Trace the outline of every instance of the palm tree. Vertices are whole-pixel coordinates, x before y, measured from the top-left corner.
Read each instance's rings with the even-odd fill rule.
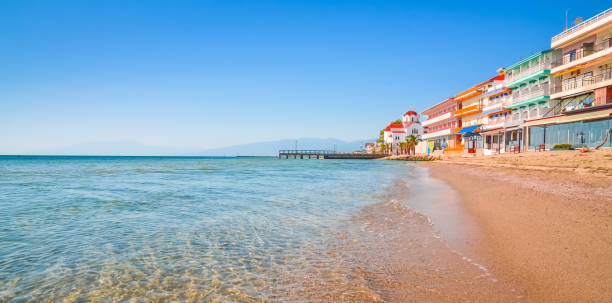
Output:
[[[410,134],[406,139],[406,145],[407,145],[409,150],[409,154],[415,154],[415,148],[419,141],[418,137],[413,134]]]

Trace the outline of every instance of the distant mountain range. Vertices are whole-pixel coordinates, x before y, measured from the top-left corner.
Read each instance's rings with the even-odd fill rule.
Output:
[[[103,142],[79,144],[65,148],[49,150],[41,152],[41,154],[56,155],[115,155],[126,156],[131,155],[138,156],[149,155],[172,156],[273,156],[278,154],[278,150],[283,149],[295,149],[297,140],[297,149],[316,149],[335,150],[339,152],[349,152],[362,149],[365,142],[372,142],[377,139],[373,139],[347,142],[342,140],[331,138],[300,138],[298,139],[289,139],[273,141],[252,143],[219,148],[201,150],[160,147],[146,145],[131,141]]]

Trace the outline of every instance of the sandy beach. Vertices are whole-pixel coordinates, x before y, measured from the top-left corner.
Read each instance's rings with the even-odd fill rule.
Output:
[[[598,151],[586,153],[575,151],[554,152],[511,154],[477,158],[447,157],[443,160],[419,164],[430,168],[431,175],[446,182],[459,192],[465,209],[476,218],[483,236],[467,249],[481,260],[501,282],[510,284],[525,296],[519,301],[536,302],[612,302],[612,206],[612,151]]]

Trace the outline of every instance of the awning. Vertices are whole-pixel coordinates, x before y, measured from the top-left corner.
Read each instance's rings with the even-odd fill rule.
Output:
[[[575,71],[580,69],[598,64],[607,60],[608,58],[609,57],[605,56],[601,58],[600,59],[591,61],[591,62],[576,66],[576,67],[571,68],[564,71],[559,72],[553,75],[555,77],[556,77]]]
[[[472,125],[474,126],[465,127],[458,131],[457,134],[462,134],[473,133],[477,128],[481,126],[482,125]]]
[[[514,81],[507,85],[507,87],[514,88],[521,86],[526,83],[535,80],[533,79],[545,78],[549,76],[550,72],[550,70],[541,70],[535,73],[531,74],[528,75],[515,81]]]
[[[516,103],[511,104],[506,106],[506,108],[513,109],[535,105],[541,103],[545,103],[549,101],[550,97],[548,96],[541,96],[533,98],[527,100]]]
[[[571,68],[561,72],[559,72],[553,75],[553,77],[558,77],[565,74],[581,69],[585,66],[584,65],[580,65],[573,68]]]
[[[513,111],[511,110],[513,109],[509,109],[501,108],[503,109],[498,109],[485,113],[483,113],[487,115],[488,116],[492,116],[501,114],[509,112]]]
[[[497,108],[483,112],[484,115],[489,115],[487,114],[498,112],[504,109],[502,108],[501,107],[501,103],[499,108]]]

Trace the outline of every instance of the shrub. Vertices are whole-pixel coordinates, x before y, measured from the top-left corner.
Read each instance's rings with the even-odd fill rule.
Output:
[[[565,143],[561,144],[555,144],[553,147],[553,149],[571,149],[572,147],[572,145],[568,143]]]

